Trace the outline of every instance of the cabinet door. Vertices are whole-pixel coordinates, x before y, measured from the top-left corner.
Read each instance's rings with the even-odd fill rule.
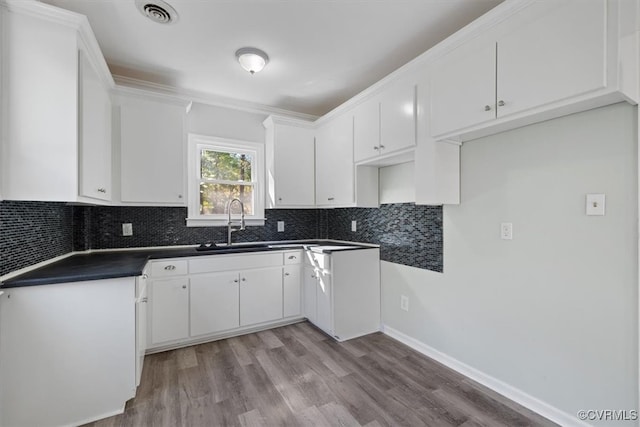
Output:
[[[334,119],[319,129],[316,135],[316,203],[320,206],[339,206],[352,205],[354,201],[354,176],[353,153],[353,118],[348,114]]]
[[[123,102],[120,112],[121,134],[121,198],[123,202],[185,205],[184,190],[184,138],[183,123],[185,111],[181,106],[137,99],[129,99]]]
[[[317,314],[316,305],[317,297],[316,293],[317,283],[317,277],[314,268],[310,266],[305,266],[303,273],[303,297],[304,305],[303,303],[304,316],[312,323],[316,324]]]
[[[299,316],[301,313],[301,298],[302,294],[301,289],[301,268],[299,264],[292,264],[290,265],[286,265],[283,269],[283,317]]]
[[[161,280],[153,280],[151,290],[151,343],[155,345],[160,343],[183,339],[186,339],[189,335],[189,279],[186,277]]]
[[[495,83],[496,79],[495,64],[496,59],[495,54],[496,46],[492,43],[477,46],[476,43],[470,43],[448,54],[434,63],[430,83],[431,102],[430,107],[430,114],[431,134],[435,137],[495,119]]]
[[[275,129],[274,160],[274,174],[275,206],[311,206],[315,205],[314,182],[314,136],[312,130],[293,126],[281,125],[276,125]]]
[[[379,148],[380,142],[380,103],[378,98],[374,98],[363,103],[354,110],[354,161],[357,162],[378,156],[380,152]]]
[[[332,296],[331,294],[332,290],[331,275],[326,273],[321,272],[318,274],[317,291],[317,299],[316,303],[317,311],[317,315],[315,323],[319,328],[331,335],[333,335],[332,315]]]
[[[80,139],[79,148],[80,152],[79,161],[79,195],[104,200],[111,200],[111,102],[108,92],[102,83],[97,73],[81,50],[79,56],[79,135]]]
[[[190,280],[190,306],[191,336],[193,337],[222,331],[239,327],[239,274],[235,272],[222,273],[192,276]]]
[[[283,284],[282,267],[277,268],[248,270],[240,273],[240,325],[245,326],[280,319],[283,317]]]
[[[498,75],[497,95],[498,103],[498,117],[587,93],[605,87],[606,83],[605,67],[606,41],[606,0],[573,0],[560,2],[543,2],[526,13],[535,13],[540,16],[499,40],[497,61]]]
[[[387,89],[381,96],[380,113],[380,146],[379,150],[382,155],[399,150],[416,146],[416,85],[406,81],[402,80]]]
[[[147,280],[146,275],[136,278],[136,293],[137,297],[136,306],[136,386],[139,386],[143,367],[145,354],[147,347],[147,309],[148,303]]]

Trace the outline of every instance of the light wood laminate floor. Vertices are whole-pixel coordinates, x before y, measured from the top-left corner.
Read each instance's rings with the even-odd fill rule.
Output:
[[[89,425],[94,426],[279,426],[425,426],[550,426],[555,424],[380,333],[340,343],[336,342],[308,323],[300,323],[271,330],[147,356],[137,397],[127,403],[125,413]]]

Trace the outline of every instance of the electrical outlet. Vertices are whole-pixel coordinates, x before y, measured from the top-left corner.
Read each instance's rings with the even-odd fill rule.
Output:
[[[132,223],[123,223],[122,226],[122,235],[125,236],[132,236],[133,234]]]
[[[403,295],[401,295],[400,302],[400,306],[401,310],[409,312],[409,300],[407,296]]]
[[[357,230],[357,221],[355,220],[354,219],[351,223],[351,230],[352,232],[356,232]]]
[[[501,223],[501,239],[506,240],[512,240],[513,238],[513,227],[512,223]]]
[[[277,231],[280,232],[284,232],[285,230],[285,225],[284,221],[277,221]]]

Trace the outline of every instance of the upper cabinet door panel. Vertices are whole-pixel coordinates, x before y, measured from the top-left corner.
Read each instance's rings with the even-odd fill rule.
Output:
[[[358,106],[354,111],[354,161],[357,162],[375,157],[379,155],[380,135],[380,103],[378,98],[373,98]]]
[[[498,117],[536,107],[601,89],[606,86],[606,0],[566,0],[559,2],[550,2],[533,5],[530,12],[539,18],[534,19],[498,40],[497,69],[497,84]]]
[[[277,125],[275,129],[275,138],[274,157],[275,168],[274,175],[276,206],[313,206],[315,202],[314,191],[314,135],[311,129],[282,125]]]
[[[495,119],[495,83],[496,79],[495,66],[495,43],[476,44],[470,43],[439,59],[433,66],[430,83],[431,101],[431,134],[436,137],[454,131]]]
[[[351,115],[344,115],[333,119],[317,131],[316,152],[316,200],[318,205],[333,206],[343,206],[355,203],[354,190],[353,141],[353,120]]]
[[[107,200],[111,200],[111,101],[107,90],[102,83],[98,75],[82,51],[79,54],[80,62],[79,117],[80,151],[79,166],[80,176],[79,183],[81,196]]]
[[[380,155],[403,149],[415,146],[416,142],[416,84],[402,80],[386,90],[381,97],[380,110]]]
[[[181,106],[151,101],[131,100],[124,103],[121,107],[121,192],[122,202],[184,205],[184,171],[185,167],[184,154],[184,110]]]

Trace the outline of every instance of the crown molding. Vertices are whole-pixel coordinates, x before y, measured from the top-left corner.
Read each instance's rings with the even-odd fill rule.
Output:
[[[310,129],[315,129],[315,123],[314,121],[298,119],[294,118],[276,115],[271,115],[263,121],[263,127],[268,128],[275,126],[273,125],[280,124],[294,126]]]
[[[310,121],[314,121],[318,117],[308,114],[295,112],[262,104],[239,100],[201,92],[178,88],[172,86],[150,82],[125,76],[113,75],[114,79],[118,89],[122,88],[150,92],[174,98],[181,99],[185,101],[238,110],[253,113],[282,116]]]

